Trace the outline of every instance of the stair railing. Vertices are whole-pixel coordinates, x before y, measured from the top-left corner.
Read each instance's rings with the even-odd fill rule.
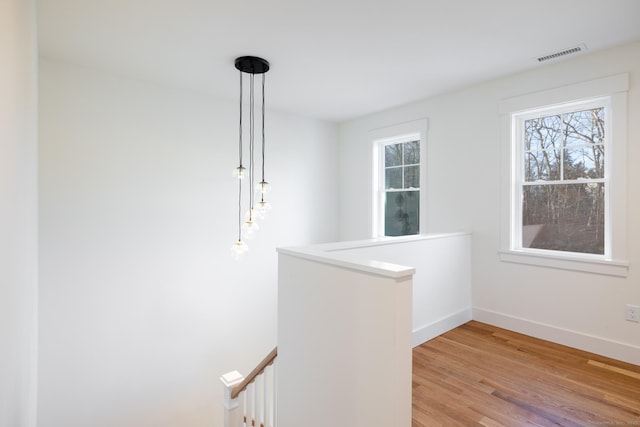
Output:
[[[277,346],[255,367],[247,377],[243,377],[238,371],[232,371],[219,378],[224,386],[224,427],[276,427],[276,401],[277,397],[276,368]]]

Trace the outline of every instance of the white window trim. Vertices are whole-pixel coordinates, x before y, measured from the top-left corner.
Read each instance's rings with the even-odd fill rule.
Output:
[[[499,105],[501,128],[502,154],[502,186],[500,257],[502,261],[592,273],[626,277],[628,272],[626,228],[627,224],[627,180],[626,171],[627,129],[627,108],[628,74],[626,73],[503,100]],[[519,195],[514,190],[516,157],[516,151],[512,145],[514,115],[530,110],[547,108],[582,101],[606,97],[610,98],[611,122],[605,161],[609,176],[610,191],[606,194],[611,210],[608,214],[608,234],[610,251],[604,255],[582,254],[566,252],[523,250],[518,248],[515,232],[516,215],[519,210],[515,208]]]
[[[383,153],[382,147],[387,144],[420,140],[420,190],[419,234],[424,233],[426,229],[427,185],[427,171],[426,164],[428,159],[426,138],[427,134],[427,118],[373,130],[369,132],[368,138],[372,143],[373,148],[372,175],[371,222],[371,238],[384,237],[384,224],[381,219],[383,216],[384,202],[382,198],[384,182]],[[387,236],[387,238],[395,238],[407,236]]]

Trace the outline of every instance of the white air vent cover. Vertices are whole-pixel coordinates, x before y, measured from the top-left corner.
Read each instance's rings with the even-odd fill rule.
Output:
[[[536,58],[538,62],[544,62],[550,60],[557,59],[569,55],[573,55],[587,50],[586,44],[581,44],[571,48],[556,52],[540,56]]]

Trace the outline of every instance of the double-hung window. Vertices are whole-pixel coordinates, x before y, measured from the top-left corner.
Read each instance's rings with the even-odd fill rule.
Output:
[[[383,176],[384,186],[381,190],[381,206],[384,206],[384,236],[397,236],[419,234],[420,202],[420,140],[412,136],[401,142],[394,141],[384,143],[381,152],[384,158]]]
[[[509,127],[509,162],[507,207],[509,222],[503,241],[502,260],[624,276],[628,267],[624,261],[626,241],[624,229],[626,225],[625,199],[626,107],[627,75],[622,75],[504,101],[501,108]]]
[[[419,234],[421,229],[421,207],[424,203],[424,197],[421,197],[421,189],[425,181],[422,167],[424,160],[424,142],[426,134],[426,120],[417,121],[376,131],[373,139],[374,147],[374,181],[373,236],[402,236]]]
[[[521,201],[515,205],[518,231],[514,237],[516,246],[523,249],[608,255],[609,247],[604,240],[610,233],[608,224],[605,218],[608,211],[610,182],[609,178],[608,145],[609,127],[611,115],[609,98],[602,98],[514,115],[515,127],[514,143],[516,147],[517,159],[516,190]]]

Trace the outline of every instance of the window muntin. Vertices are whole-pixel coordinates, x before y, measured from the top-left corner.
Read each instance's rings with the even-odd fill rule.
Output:
[[[609,173],[605,155],[608,135],[609,98],[595,100],[521,113],[514,115],[516,133],[514,139],[518,173],[515,187],[518,203],[514,217],[516,248],[527,251],[552,251],[599,255],[609,255],[608,236],[610,232],[607,222]]]

